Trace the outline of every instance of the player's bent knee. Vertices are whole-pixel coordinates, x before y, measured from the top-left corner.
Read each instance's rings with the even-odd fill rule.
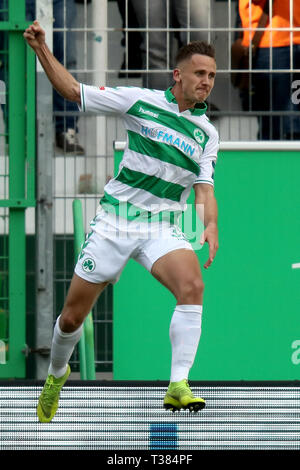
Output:
[[[177,300],[181,304],[202,304],[203,299],[204,285],[204,281],[200,278],[193,278],[193,279],[182,282]]]
[[[63,332],[69,333],[73,332],[79,328],[82,324],[83,320],[82,316],[76,314],[76,312],[73,312],[69,310],[64,310],[61,315],[60,320],[60,327]]]

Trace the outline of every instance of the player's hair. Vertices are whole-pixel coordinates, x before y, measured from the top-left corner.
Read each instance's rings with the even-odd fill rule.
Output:
[[[196,54],[205,55],[211,57],[215,60],[215,49],[213,45],[203,41],[193,41],[181,47],[178,52],[176,56],[176,64],[177,64],[183,61],[183,60],[190,59],[192,55]]]

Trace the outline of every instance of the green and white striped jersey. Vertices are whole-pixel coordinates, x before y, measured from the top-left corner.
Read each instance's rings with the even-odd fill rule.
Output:
[[[207,108],[205,103],[201,103],[195,108],[180,112],[175,98],[170,89],[163,91],[132,87],[120,87],[114,88],[89,86],[81,84],[81,110],[95,112],[106,115],[116,114],[122,117],[127,131],[127,143],[117,175],[106,184],[100,204],[106,210],[129,219],[160,220],[174,220],[186,209],[186,202],[192,187],[196,183],[214,184],[214,171],[219,143],[218,133],[205,114]]]

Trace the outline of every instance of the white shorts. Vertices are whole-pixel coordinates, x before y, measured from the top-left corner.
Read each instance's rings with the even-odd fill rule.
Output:
[[[150,272],[153,265],[159,258],[172,251],[180,249],[194,250],[191,245],[179,228],[166,222],[146,223],[142,223],[138,224],[134,221],[129,221],[106,212],[102,208],[90,224],[91,229],[83,245],[75,267],[75,273],[80,277],[92,283],[100,283],[104,282],[117,283],[123,269],[130,258],[134,259],[146,268]]]

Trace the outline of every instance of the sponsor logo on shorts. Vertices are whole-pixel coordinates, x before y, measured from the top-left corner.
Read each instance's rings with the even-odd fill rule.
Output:
[[[82,268],[85,272],[90,273],[94,271],[95,270],[96,264],[94,260],[90,258],[86,258],[83,262],[82,264]]]

